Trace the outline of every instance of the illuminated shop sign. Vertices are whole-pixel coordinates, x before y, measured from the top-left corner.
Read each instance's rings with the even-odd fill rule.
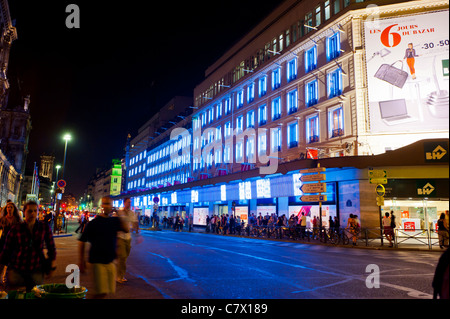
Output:
[[[271,184],[269,179],[261,179],[256,181],[257,191],[257,198],[271,198]]]
[[[197,203],[199,199],[199,192],[196,190],[191,190],[191,202],[193,203]]]
[[[177,204],[177,192],[173,192],[171,195],[171,203],[173,204]]]
[[[251,182],[242,182],[240,183],[239,184],[239,199],[242,200],[247,199],[251,199]]]
[[[226,185],[221,185],[220,188],[221,197],[221,201],[226,201],[227,196],[226,195]]]

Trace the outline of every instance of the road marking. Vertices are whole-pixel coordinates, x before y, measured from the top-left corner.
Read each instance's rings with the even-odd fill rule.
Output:
[[[151,254],[166,260],[170,265],[177,273],[179,277],[177,278],[172,279],[165,281],[167,282],[171,282],[179,280],[184,280],[192,282],[194,282],[196,281],[190,278],[189,279],[188,273],[187,271],[180,267],[174,264],[172,260],[170,258],[157,254],[150,252],[147,251],[147,253]]]

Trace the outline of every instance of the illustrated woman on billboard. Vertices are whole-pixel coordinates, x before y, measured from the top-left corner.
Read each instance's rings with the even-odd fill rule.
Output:
[[[416,79],[415,70],[415,66],[414,68],[415,62],[415,57],[418,57],[418,54],[417,56],[415,50],[413,47],[413,43],[408,43],[408,48],[406,49],[404,59],[406,59],[406,61],[411,73],[412,79]]]

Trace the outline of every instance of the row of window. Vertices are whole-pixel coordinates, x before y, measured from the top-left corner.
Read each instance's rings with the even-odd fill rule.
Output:
[[[340,12],[342,7],[346,7],[350,4],[351,0],[327,0],[320,4],[312,11],[306,13],[304,17],[275,37],[253,55],[243,61],[229,72],[217,82],[211,84],[209,88],[196,97],[195,105],[200,106],[207,102],[207,99],[211,99],[224,90],[224,88],[228,88],[246,75],[246,72],[251,72],[275,56],[307,34],[322,24],[322,21],[326,21],[330,19],[332,15]],[[337,51],[331,52],[326,54],[328,61]],[[364,2],[364,0],[354,0],[354,2]],[[331,43],[330,46],[335,46],[335,43]]]
[[[232,99],[230,96],[199,115],[200,123],[194,123],[194,129],[204,126],[213,122],[214,118],[214,111],[216,114],[216,119],[221,119],[223,114],[222,109],[222,103],[224,107],[224,114],[229,115],[232,110]],[[327,94],[330,99],[342,93],[342,81],[341,79],[342,71],[340,67],[338,69],[327,74]],[[327,61],[331,61],[340,55],[340,32],[336,32],[326,39],[326,49]],[[305,51],[305,73],[310,72],[317,68],[317,44]],[[307,106],[311,106],[317,103],[318,99],[318,84],[316,79],[306,84],[307,88],[305,93]],[[287,62],[286,75],[287,83],[297,78],[297,58],[294,58]],[[272,91],[278,89],[281,85],[281,66],[272,71],[271,76]],[[265,96],[267,92],[267,76],[265,74],[257,80],[257,92],[259,97]],[[255,98],[255,92],[256,88],[255,83],[251,83],[246,87],[247,103],[249,104],[253,102]],[[236,109],[240,109],[244,104],[244,88],[236,92],[236,102],[235,100]]]
[[[235,145],[225,143],[225,145],[219,144],[214,146],[205,158],[193,156],[193,171],[204,169],[205,165],[210,168],[214,163],[217,165],[221,163],[231,163],[233,158],[232,151],[232,146],[235,153],[234,159],[239,163],[244,161],[256,163],[256,145],[258,154],[267,154],[267,134],[260,134],[257,136],[247,136],[246,141],[242,138],[237,138]],[[128,189],[144,187],[151,187],[160,185],[161,181],[168,178],[167,174],[174,169],[182,167],[191,164],[191,153],[168,159],[162,162],[147,166],[144,164],[130,170],[128,177],[134,176],[142,171],[146,171],[146,177],[138,178],[127,183]],[[328,138],[334,138],[344,135],[344,117],[342,104],[328,109]],[[320,136],[320,131],[319,114],[316,113],[305,118],[305,143],[308,144],[319,142]],[[299,137],[299,125],[298,120],[287,124],[286,133],[286,146],[288,149],[298,147],[300,142]],[[281,151],[283,143],[283,138],[282,127],[270,128],[270,152],[275,153]],[[213,143],[214,139],[218,140],[222,139],[219,126],[214,137],[214,130],[209,130],[206,135],[202,139],[202,147],[209,143]],[[197,137],[193,141],[194,154],[199,145]],[[227,137],[232,133],[227,127],[225,130],[225,137]],[[181,179],[177,180],[185,184],[185,176]],[[166,175],[158,178],[162,173]],[[189,175],[186,171],[183,175]]]
[[[342,75],[341,68],[337,68],[332,71],[327,73],[327,97],[332,98],[341,95],[343,90]],[[215,107],[208,110],[200,115],[200,119],[194,119],[194,130],[202,128],[211,123],[216,119],[218,120],[222,118],[222,104],[220,101]],[[308,108],[318,103],[319,99],[319,80],[316,78],[310,81],[305,83],[305,104]],[[292,114],[299,110],[298,98],[298,89],[290,90],[286,95],[286,114]],[[281,105],[281,97],[276,97],[271,102],[271,114],[273,122],[281,117],[282,112]],[[267,124],[267,106],[264,104],[258,107],[258,122],[259,126]],[[246,116],[246,124],[247,128],[251,128],[255,127],[255,110],[250,110]],[[244,116],[241,115],[236,118],[236,130],[243,130]],[[225,110],[225,114],[229,114],[230,110],[229,105],[231,105],[230,98],[224,100]],[[231,131],[231,121],[225,124],[225,136],[227,136],[227,132]]]

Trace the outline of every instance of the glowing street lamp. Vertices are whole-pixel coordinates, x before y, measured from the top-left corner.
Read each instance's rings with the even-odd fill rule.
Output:
[[[67,145],[69,141],[71,141],[72,138],[70,134],[65,134],[63,138],[65,141],[64,159],[63,166],[62,175],[62,179],[64,179],[65,169],[66,157],[67,149]]]

